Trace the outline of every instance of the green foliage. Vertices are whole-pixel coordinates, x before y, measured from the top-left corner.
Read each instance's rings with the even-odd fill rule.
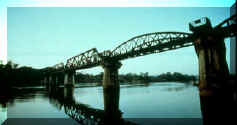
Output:
[[[95,75],[87,74],[77,73],[75,77],[76,82],[79,83],[102,83],[103,73],[102,71],[100,74]]]
[[[8,61],[7,64],[3,65],[4,64],[0,64],[0,76],[1,76],[0,80],[1,86],[7,87],[20,86],[33,86],[40,85],[40,80],[42,79],[42,75],[39,70],[35,69],[34,69],[31,67],[22,66],[24,67],[18,67],[18,64],[13,63],[12,61]]]
[[[169,72],[161,74],[157,76],[149,76],[148,72],[143,73],[141,72],[140,74],[132,73],[124,74],[120,74],[118,77],[120,84],[127,83],[131,84],[135,84],[139,83],[146,84],[150,82],[186,82],[195,81],[196,79],[196,77],[192,75],[182,74],[177,72],[171,73]],[[100,74],[96,75],[87,74],[77,73],[76,76],[76,82],[79,83],[100,83],[101,85],[103,77],[103,73],[101,72]]]
[[[193,75],[182,74],[177,72],[172,73],[168,72],[166,73],[164,73],[158,76],[153,80],[156,82],[169,82],[173,81],[180,82],[184,82],[195,81],[196,79],[197,78]]]

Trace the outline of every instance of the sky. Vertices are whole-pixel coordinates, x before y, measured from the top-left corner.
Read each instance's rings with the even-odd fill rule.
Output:
[[[61,62],[65,63],[67,59],[95,47],[100,52],[110,49],[111,50],[131,38],[142,34],[154,32],[176,31],[179,32],[190,32],[189,30],[188,23],[202,17],[208,17],[211,21],[213,27],[229,17],[230,10],[229,7],[131,7],[133,8],[125,7],[9,7],[7,10],[7,53],[8,59],[23,66],[24,65],[36,68],[42,68],[54,65]],[[198,73],[198,60],[193,46],[191,47],[183,48],[176,50],[134,58],[122,61],[123,66],[119,69],[120,74],[147,72],[151,75],[158,75],[167,72],[181,72],[181,73],[197,75]],[[104,71],[100,66],[92,69],[80,70],[78,72],[97,74]],[[226,40],[227,56],[227,61],[229,66],[230,45],[227,38]]]

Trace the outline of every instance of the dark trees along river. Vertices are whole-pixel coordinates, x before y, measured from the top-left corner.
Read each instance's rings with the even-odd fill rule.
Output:
[[[1,78],[0,80],[1,86],[7,87],[18,86],[38,86],[42,85],[40,81],[43,79],[43,73],[38,69],[37,69],[30,67],[25,66],[19,67],[19,65],[9,61],[6,65],[0,64],[0,74]],[[196,77],[192,75],[183,74],[176,72],[173,73],[169,72],[154,76],[149,76],[148,72],[142,73],[142,72],[138,74],[134,73],[122,74],[119,75],[119,79],[120,83],[125,83],[134,84],[139,83],[160,82],[167,82],[174,81],[185,82],[196,81]],[[77,72],[75,77],[76,83],[99,83],[99,86],[102,82],[103,72],[100,73],[96,75],[90,74],[83,74],[79,72]],[[63,84],[64,74],[60,74],[62,75],[59,75],[59,80],[61,84]]]

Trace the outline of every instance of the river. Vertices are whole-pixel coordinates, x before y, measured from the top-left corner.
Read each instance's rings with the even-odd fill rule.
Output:
[[[148,86],[140,85],[120,85],[120,102],[119,106],[122,113],[123,111],[122,117],[125,118],[197,118],[201,118],[200,102],[198,88],[194,86],[181,83],[169,82],[165,82],[161,83],[152,83]],[[14,97],[14,99],[8,102],[6,107],[3,103],[0,106],[0,122],[2,122],[7,118],[69,118],[63,109],[64,108],[60,103],[49,98],[48,90],[46,91],[41,87],[37,87],[33,88],[22,88],[24,91],[24,93],[20,95]],[[86,104],[90,107],[100,109],[104,109],[103,100],[103,88],[99,86],[100,87],[78,87],[74,88],[72,97],[73,96],[74,101],[79,103]]]

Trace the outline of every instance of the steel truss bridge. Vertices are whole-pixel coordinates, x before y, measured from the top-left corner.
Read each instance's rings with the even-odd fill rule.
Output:
[[[124,42],[112,50],[106,50],[102,52],[98,52],[96,48],[89,49],[88,51],[82,53],[72,57],[67,60],[66,64],[60,63],[50,67],[43,68],[42,71],[46,73],[62,72],[72,70],[77,70],[90,68],[98,66],[105,60],[115,61],[119,61],[146,55],[168,51],[177,49],[185,47],[193,46],[194,42],[195,34],[193,33],[179,32],[156,32],[152,33],[149,33],[137,36],[134,37]],[[236,14],[227,19],[222,22],[213,28],[209,29],[217,33],[219,33],[225,37],[231,37],[236,35]],[[201,18],[199,23],[206,18]],[[192,25],[192,22],[188,25]],[[197,21],[193,23],[198,23]]]
[[[189,23],[189,28],[193,33],[179,32],[157,32],[140,35],[132,38],[124,42],[112,50],[107,50],[100,52],[95,48],[90,49],[82,53],[67,59],[66,64],[60,63],[53,66],[40,69],[45,74],[43,83],[45,83],[46,87],[54,87],[58,82],[58,75],[64,74],[64,88],[72,87],[75,82],[75,78],[74,75],[76,70],[86,69],[98,66],[102,66],[104,70],[103,79],[104,111],[103,119],[108,119],[119,120],[116,118],[121,117],[121,113],[119,110],[119,101],[120,89],[118,77],[118,71],[122,64],[120,61],[156,53],[159,53],[186,47],[194,46],[198,57],[199,65],[199,91],[202,113],[205,124],[210,122],[206,119],[213,119],[206,116],[211,116],[216,119],[220,114],[216,114],[216,110],[225,109],[222,107],[229,108],[228,110],[220,110],[226,114],[230,113],[225,111],[232,111],[236,106],[236,92],[226,88],[232,88],[232,83],[228,81],[229,73],[226,61],[226,53],[224,41],[224,38],[236,36],[237,34],[236,25],[237,19],[236,15],[234,15],[212,28],[209,18],[203,18]],[[86,117],[95,121],[96,123],[100,115],[95,115],[97,110],[87,108],[72,101],[62,100],[65,109],[65,113],[77,121],[82,121]],[[84,113],[90,112],[88,116]],[[226,81],[228,84],[223,85]]]

